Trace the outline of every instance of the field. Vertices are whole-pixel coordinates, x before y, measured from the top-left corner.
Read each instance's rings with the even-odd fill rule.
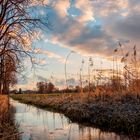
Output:
[[[138,94],[132,94],[126,93],[118,94],[102,93],[104,94],[98,93],[79,93],[75,94],[20,94],[14,95],[13,93],[12,98],[13,98],[27,104],[35,105],[35,106],[54,111],[60,112],[64,114],[68,117],[73,121],[87,124],[92,126],[97,127],[103,130],[110,131],[114,131],[120,133],[124,133],[133,136],[140,136],[140,95]]]
[[[17,127],[14,123],[14,118],[13,120],[14,114],[14,108],[13,108],[9,105],[9,101],[7,96],[4,95],[0,95],[0,139],[5,140],[16,140],[18,139],[18,135],[20,135],[16,132],[18,132]]]

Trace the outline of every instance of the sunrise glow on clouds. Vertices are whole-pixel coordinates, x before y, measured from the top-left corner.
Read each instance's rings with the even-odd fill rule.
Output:
[[[70,79],[77,76],[70,76],[73,75],[77,75],[81,66],[82,59],[84,59],[86,63],[88,63],[89,56],[92,56],[97,68],[101,66],[102,60],[106,59],[103,65],[109,68],[113,67],[110,61],[113,55],[113,50],[118,46],[118,42],[121,42],[128,50],[131,49],[134,44],[137,44],[139,50],[140,40],[139,42],[140,32],[140,10],[139,8],[140,4],[140,0],[76,0],[47,0],[43,3],[48,6],[36,5],[36,1],[32,6],[38,9],[34,11],[42,17],[46,17],[50,24],[51,29],[43,29],[39,31],[36,35],[37,40],[32,41],[32,46],[35,47],[36,59],[40,64],[45,65],[44,68],[36,70],[37,75],[46,79],[50,79],[51,75],[53,75],[58,83],[64,83],[64,65],[67,54],[72,50],[76,52],[70,55],[69,61],[67,66]],[[32,74],[30,74],[30,70],[27,71],[28,78],[27,82],[32,86],[33,82],[29,79],[32,79]],[[26,81],[24,84],[19,82],[19,86],[26,87]],[[85,63],[85,75],[87,70],[87,66]],[[75,81],[78,81],[78,75],[76,79]],[[34,81],[38,80],[37,76]]]

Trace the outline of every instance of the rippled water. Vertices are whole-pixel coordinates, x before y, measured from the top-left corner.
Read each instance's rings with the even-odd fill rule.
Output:
[[[19,128],[20,132],[24,132],[21,137],[22,140],[130,140],[128,137],[117,135],[114,133],[105,133],[101,131],[99,130],[101,129],[96,129],[91,127],[87,127],[79,124],[70,122],[68,118],[66,118],[63,114],[57,113],[55,113],[48,111],[36,108],[36,107],[25,105],[27,104],[22,104],[16,101],[12,100],[11,99],[11,103],[16,109],[15,118],[16,122],[21,126]]]

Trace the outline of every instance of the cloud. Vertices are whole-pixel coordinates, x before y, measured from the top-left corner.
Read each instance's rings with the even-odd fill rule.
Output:
[[[93,1],[77,0],[69,5],[69,4],[61,1],[61,5],[52,8],[49,12],[50,16],[50,20],[53,24],[52,36],[51,41],[55,43],[59,44],[64,47],[67,47],[73,50],[75,50],[83,54],[94,54],[103,55],[107,56],[112,54],[114,49],[118,46],[118,42],[121,41],[127,45],[130,41],[139,44],[139,40],[140,32],[139,33],[140,25],[140,19],[139,21],[140,11],[139,9],[140,3],[138,0],[110,0],[107,1],[103,0],[98,1]],[[68,11],[71,7],[76,8],[75,12],[75,16],[70,16],[70,12],[62,16],[61,13],[64,9]],[[76,14],[77,10],[78,10],[80,14]]]
[[[36,6],[41,5],[39,6],[48,5],[49,4],[49,0],[32,0],[31,2],[30,0],[29,6],[31,7],[32,6]]]
[[[69,0],[62,0],[64,1],[60,0],[56,0],[58,1],[55,1],[55,8],[59,14],[59,16],[63,17],[67,16],[67,9],[69,8],[70,4]]]
[[[48,79],[40,75],[36,75],[38,81],[43,82],[50,81]]]
[[[54,44],[55,43],[59,44],[64,47],[68,47],[71,49],[78,51],[82,53],[96,53],[98,54],[102,52],[106,52],[112,48],[114,44],[114,49],[116,47],[114,42],[115,42],[111,36],[107,34],[106,30],[104,30],[102,26],[97,24],[93,22],[94,26],[90,27],[84,22],[82,22],[76,19],[69,16],[63,17],[59,16],[55,8],[50,13],[51,17],[50,19],[53,24],[52,36],[51,40]]]
[[[47,56],[47,57],[56,59],[58,62],[63,63],[65,62],[65,58],[64,58],[61,56],[57,54],[50,51],[44,50],[39,48],[35,48],[37,49],[34,49],[34,53],[38,54],[42,54]],[[42,59],[38,61],[38,63],[45,64],[46,61],[43,59]],[[35,59],[35,61],[36,61],[36,60]]]
[[[131,40],[133,40],[138,41],[140,36],[140,12],[139,13],[135,13],[131,14],[126,17],[119,20],[115,20],[115,22],[112,22],[110,25],[112,31],[116,33],[116,35],[120,35],[120,36],[128,38]]]
[[[78,83],[77,82],[75,78],[71,78],[67,79],[67,84],[73,86],[74,86]]]
[[[79,18],[78,16],[78,21],[81,22],[86,22],[91,20],[95,20],[94,17],[94,13],[92,9],[92,6],[90,1],[81,0],[77,0],[75,3],[75,7],[81,10],[82,14],[81,14]]]
[[[23,90],[35,90],[36,88],[36,83],[34,82],[29,82],[31,83],[23,84],[18,84],[12,89],[17,89],[17,90],[21,88]]]
[[[109,1],[103,0],[91,0],[87,1],[83,0],[69,0],[71,1],[66,0],[62,1],[63,0],[50,0],[45,2],[51,7],[49,8],[45,8],[40,6],[40,13],[43,17],[43,13],[47,13],[50,22],[52,26],[52,30],[48,33],[45,34],[50,34],[51,31],[51,36],[44,37],[43,32],[38,32],[33,35],[37,38],[43,38],[48,41],[48,40],[55,44],[57,44],[60,46],[69,48],[78,52],[84,55],[92,55],[92,54],[108,56],[108,55],[112,55],[113,51],[118,45],[119,41],[127,45],[129,42],[133,42],[133,44],[140,44],[139,37],[140,22],[139,18],[140,14],[140,9],[139,11],[140,4],[139,0],[107,0]],[[48,57],[53,58],[53,57],[59,61],[64,63],[64,58],[52,52],[44,51],[44,52]]]

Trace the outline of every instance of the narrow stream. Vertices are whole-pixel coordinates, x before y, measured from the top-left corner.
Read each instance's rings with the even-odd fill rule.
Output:
[[[20,103],[11,99],[11,105],[13,105],[16,109],[15,117],[15,121],[19,124],[19,130],[20,132],[24,132],[21,137],[21,140],[130,140],[128,137],[117,135],[114,133],[107,133],[103,132],[99,129],[91,128],[93,127],[88,127],[75,123],[70,122],[69,119],[62,114],[58,113],[54,113],[49,111],[43,110],[36,107],[35,107]]]

